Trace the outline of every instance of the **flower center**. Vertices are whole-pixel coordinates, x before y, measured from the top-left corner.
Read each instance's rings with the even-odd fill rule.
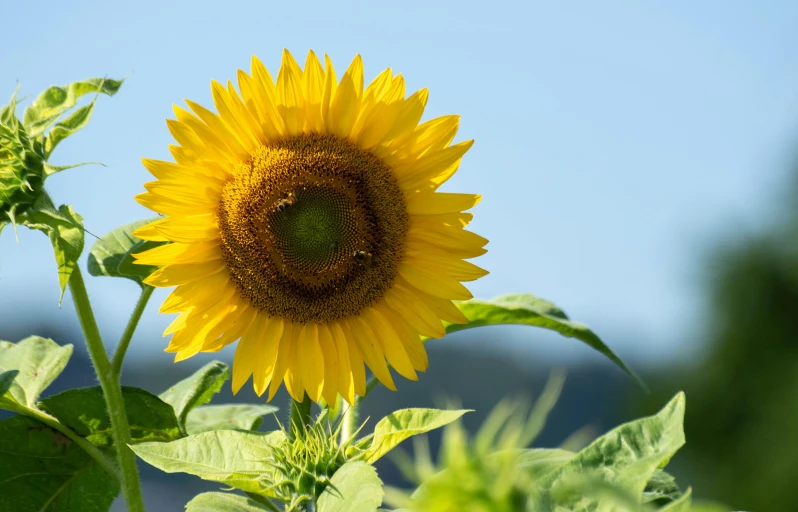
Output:
[[[229,273],[238,290],[253,306],[270,315],[301,323],[311,322],[324,323],[359,314],[365,308],[377,302],[392,287],[402,255],[409,220],[403,195],[391,171],[375,156],[346,141],[330,135],[304,134],[259,147],[248,162],[240,165],[223,190],[219,218],[222,250]]]

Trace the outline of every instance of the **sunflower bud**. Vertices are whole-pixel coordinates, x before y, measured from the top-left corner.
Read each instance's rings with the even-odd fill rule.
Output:
[[[24,128],[14,114],[15,101],[13,97],[11,102],[2,112],[0,119],[0,230],[4,224],[16,222],[16,217],[30,210],[43,191],[43,185],[45,177],[45,160],[41,154],[35,150]]]

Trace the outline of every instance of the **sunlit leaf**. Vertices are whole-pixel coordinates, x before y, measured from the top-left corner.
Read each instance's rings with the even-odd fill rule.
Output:
[[[123,277],[134,281],[143,286],[143,280],[153,272],[156,267],[138,265],[134,264],[132,254],[140,252],[161,244],[156,242],[145,242],[133,236],[132,232],[139,228],[152,222],[158,218],[151,218],[133,222],[117,228],[106,234],[94,243],[88,256],[88,270],[91,275],[98,276]]]
[[[15,378],[19,372],[16,370],[11,370],[0,373],[0,397],[2,397],[10,388]]]
[[[13,370],[18,372],[12,382],[10,382],[4,394],[0,395],[0,408],[22,413],[37,409],[37,402],[41,393],[47,388],[64,369],[72,353],[72,345],[60,346],[49,339],[32,336],[17,343],[0,341],[0,371],[5,375]]]
[[[413,408],[400,410],[385,417],[377,423],[370,446],[365,453],[366,462],[373,463],[409,437],[427,432],[444,426],[458,419],[464,414],[471,411],[465,410],[446,410]]]
[[[41,403],[41,408],[97,446],[113,446],[111,425],[101,387],[72,389],[44,399]],[[122,392],[133,444],[148,441],[171,441],[182,436],[172,407],[151,393],[139,388],[124,386]]]
[[[228,405],[212,405],[197,407],[188,413],[185,426],[188,434],[195,434],[215,430],[257,430],[262,422],[263,416],[276,412],[279,408],[269,405],[241,404],[230,404]]]
[[[186,512],[256,512],[269,511],[269,509],[250,498],[243,496],[227,493],[209,492],[198,495],[186,505]]]
[[[642,501],[645,503],[654,503],[660,505],[664,505],[677,499],[683,494],[678,486],[674,477],[661,469],[657,469],[647,483],[643,493]]]
[[[622,425],[597,439],[565,464],[542,478],[539,483],[540,497],[539,506],[545,510],[554,505],[554,497],[558,490],[572,485],[575,480],[591,479],[626,492],[630,495],[642,498],[644,489],[658,468],[663,467],[685,442],[683,427],[685,400],[683,393],[678,393],[658,414]]]
[[[691,504],[692,500],[691,489],[688,488],[686,492],[677,499],[659,509],[658,508],[659,512],[688,512],[695,511]]]
[[[277,445],[285,440],[285,433],[281,431],[272,432],[268,434],[227,430],[220,430],[200,433],[167,443],[144,443],[131,446],[132,450],[142,459],[151,465],[168,473],[180,472],[195,475],[202,479],[218,482],[249,492],[259,492],[264,490],[264,474],[270,474],[272,467],[269,460],[272,453],[270,447]]]
[[[41,93],[25,111],[23,117],[23,123],[31,137],[40,135],[61,116],[76,105],[78,100],[84,95],[91,93],[101,93],[112,97],[122,85],[122,81],[103,78],[93,78],[86,80],[71,83],[65,86],[52,86]]]
[[[176,415],[181,428],[185,433],[187,417],[190,411],[194,408],[208,403],[214,394],[218,392],[230,375],[229,366],[219,361],[212,361],[201,368],[189,377],[179,382],[159,395],[163,401],[173,406]]]
[[[80,447],[68,438],[33,419],[18,415],[0,422],[0,510],[13,512],[107,512],[119,492],[116,480],[103,469]]]
[[[535,476],[542,476],[562,466],[573,458],[576,455],[572,452],[560,449],[549,449],[535,448],[522,451],[517,460],[518,468],[523,470]]]
[[[382,503],[383,496],[382,483],[373,467],[361,461],[352,461],[345,464],[335,472],[331,479],[330,484],[320,496],[317,503],[317,512],[375,512]]]
[[[562,310],[553,303],[530,294],[508,294],[489,301],[473,300],[458,303],[457,306],[469,320],[469,324],[450,324],[446,326],[447,333],[488,325],[526,325],[540,327],[555,331],[566,337],[576,338],[603,354],[636,380],[644,387],[642,382],[608,346],[587,326],[570,320]]]

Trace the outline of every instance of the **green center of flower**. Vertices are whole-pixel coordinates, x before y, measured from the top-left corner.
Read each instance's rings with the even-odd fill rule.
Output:
[[[318,272],[347,258],[352,256],[357,249],[357,221],[351,199],[344,193],[327,187],[311,186],[302,187],[291,193],[286,198],[279,200],[268,219],[269,228],[274,235],[275,246],[285,264],[305,269],[312,272]]]

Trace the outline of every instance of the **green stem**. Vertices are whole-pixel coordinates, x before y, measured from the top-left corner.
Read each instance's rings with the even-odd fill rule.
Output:
[[[359,413],[360,402],[379,384],[378,380],[372,376],[367,384],[363,398],[355,395],[353,405],[344,404],[342,413],[343,417],[339,443],[344,444],[352,437],[357,430],[360,416]]]
[[[63,434],[81,447],[86,452],[107,472],[117,479],[117,481],[121,481],[121,476],[119,470],[113,462],[102,452],[94,445],[68,427],[64,425],[49,415],[40,411],[26,410],[22,413],[29,416],[41,422],[51,428]]]
[[[290,407],[289,430],[289,438],[294,439],[297,432],[301,435],[304,435],[304,433],[310,424],[312,402],[309,396],[306,393],[302,402],[298,402],[292,399]]]
[[[145,308],[154,290],[152,286],[143,285],[143,289],[132,314],[120,340],[111,362],[111,370],[113,378],[118,382],[120,376],[125,355],[133,335]]]
[[[129,512],[144,512],[145,510],[137,468],[135,456],[128,446],[130,439],[130,431],[119,379],[115,378],[94,316],[79,266],[76,265],[70,278],[69,286],[90,356],[103,392],[111,424],[112,436],[122,477],[121,481],[123,494]]]

